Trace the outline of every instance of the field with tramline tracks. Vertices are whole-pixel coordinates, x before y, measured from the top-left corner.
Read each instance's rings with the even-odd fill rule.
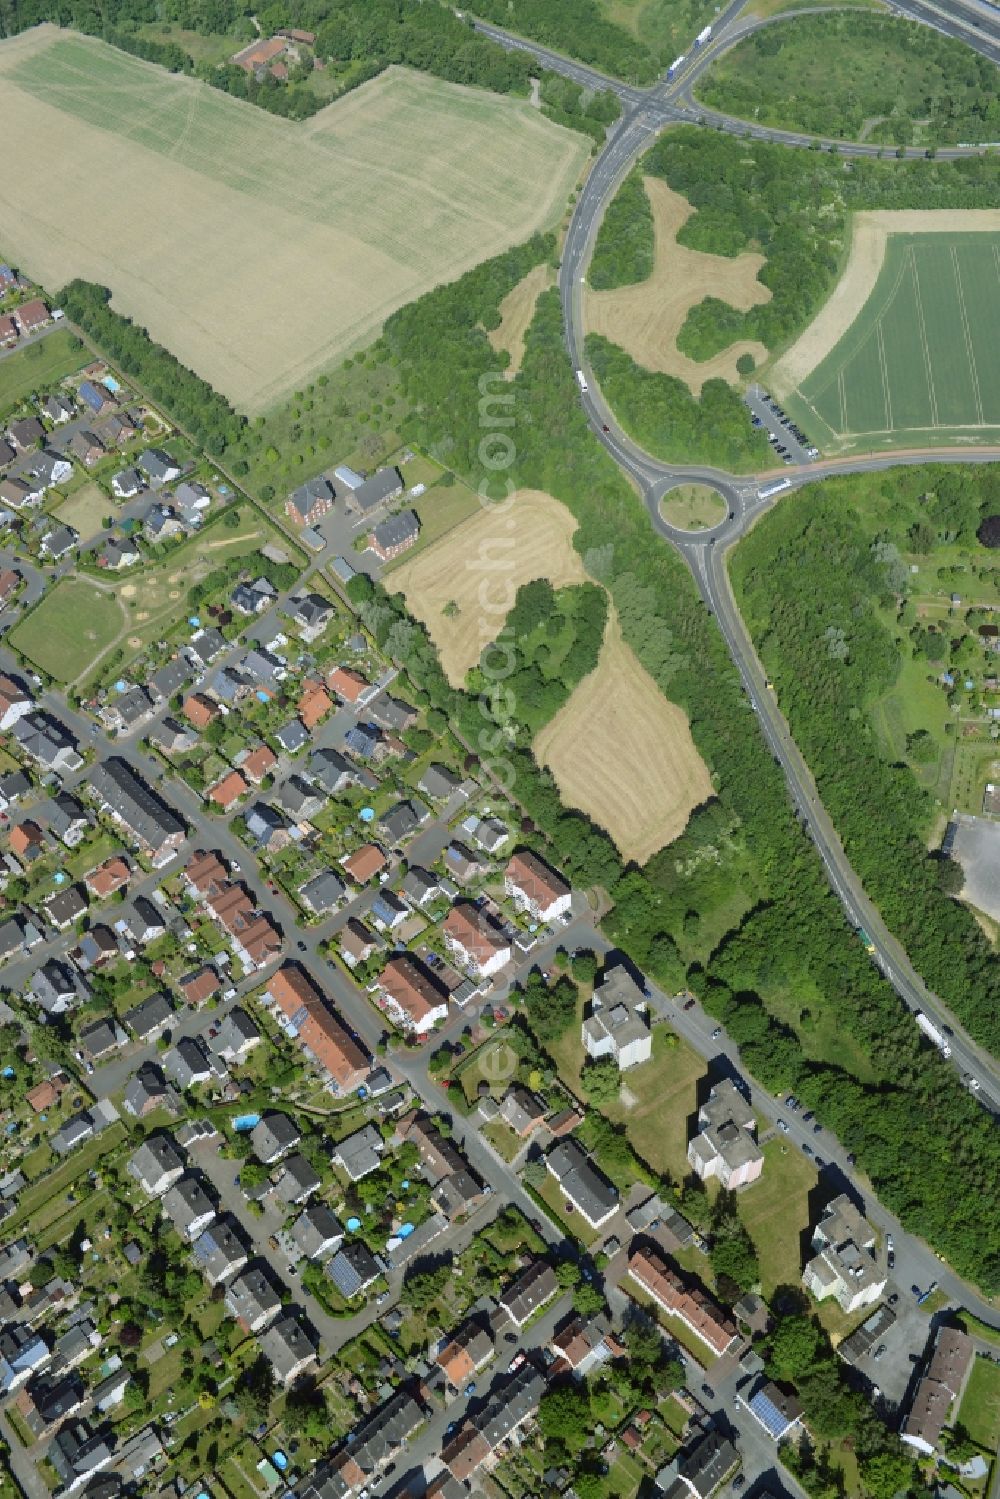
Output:
[[[113,307],[132,317],[241,409],[259,412],[370,341],[392,311],[559,219],[586,153],[584,137],[548,122],[529,104],[394,68],[301,124],[276,117],[192,79],[167,72],[90,38],[42,26],[0,44],[0,115],[8,159],[27,161],[45,189],[25,212],[23,185],[9,175],[0,188],[5,254],[53,290],[76,276],[111,287]]]

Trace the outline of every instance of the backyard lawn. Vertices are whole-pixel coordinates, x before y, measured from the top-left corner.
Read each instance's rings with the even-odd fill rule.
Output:
[[[462,481],[457,479],[451,484],[436,483],[417,499],[406,498],[406,508],[415,510],[420,522],[420,534],[416,543],[404,555],[405,560],[410,561],[416,553],[430,545],[477,510],[480,503],[474,491]],[[391,573],[394,562],[385,570]]]
[[[80,340],[67,329],[60,328],[0,361],[0,410],[4,410],[22,400],[33,392],[50,388],[63,377],[76,372],[89,362],[91,356]]]
[[[687,1149],[691,1121],[698,1108],[698,1084],[707,1069],[704,1060],[665,1025],[654,1025],[651,1060],[623,1073],[621,1096],[617,1102],[601,1105],[601,1110],[612,1122],[623,1124],[634,1151],[655,1171],[679,1181],[688,1176]],[[579,1075],[585,1058],[579,1021],[574,1023],[557,1040],[545,1043],[563,1082],[579,1098],[584,1098]]]
[[[54,513],[59,522],[70,526],[78,532],[83,541],[88,541],[102,529],[102,520],[113,512],[113,507],[107,496],[97,483],[91,481],[84,484],[65,498],[57,507]]]
[[[960,1408],[959,1420],[974,1440],[992,1454],[1000,1443],[1000,1367],[987,1358],[979,1355],[974,1361]]]
[[[760,1179],[738,1196],[739,1213],[756,1246],[760,1262],[763,1294],[769,1298],[777,1285],[798,1285],[801,1271],[800,1256],[800,1234],[809,1224],[809,1194],[816,1182],[816,1171],[801,1154],[775,1138],[764,1145],[765,1164]]]

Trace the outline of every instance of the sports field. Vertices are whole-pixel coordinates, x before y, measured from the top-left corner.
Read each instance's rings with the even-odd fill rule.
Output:
[[[951,445],[996,444],[1000,439],[1000,232],[890,233],[873,287],[840,338],[787,396],[786,406],[827,452]]]
[[[0,43],[0,115],[6,160],[26,162],[44,190],[25,197],[23,173],[6,173],[0,185],[5,254],[54,290],[76,275],[111,287],[113,307],[131,316],[244,411],[263,411],[372,338],[391,311],[559,220],[588,150],[584,136],[550,123],[529,104],[394,68],[302,123],[280,119],[187,77],[172,74],[93,39],[43,26]]]

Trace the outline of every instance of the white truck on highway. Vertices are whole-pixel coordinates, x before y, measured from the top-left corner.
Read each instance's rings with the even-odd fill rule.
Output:
[[[575,376],[580,389],[582,393],[586,393],[589,389],[587,381],[582,370],[578,369],[575,372]]]
[[[712,32],[712,25],[706,25],[698,34],[695,39],[694,45],[696,48],[700,47],[711,38]]]
[[[686,53],[673,60],[667,71],[667,79],[673,79],[676,73],[686,60]]]
[[[918,1027],[940,1051],[943,1057],[947,1058],[951,1057],[951,1048],[943,1033],[929,1018],[925,1013],[917,1011],[915,1015],[915,1020]]]

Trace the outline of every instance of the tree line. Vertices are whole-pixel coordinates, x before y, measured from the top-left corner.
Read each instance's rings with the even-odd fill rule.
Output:
[[[605,591],[591,582],[555,590],[546,578],[523,584],[496,640],[483,649],[480,666],[467,675],[467,692],[488,700],[492,663],[502,658],[505,688],[513,702],[519,743],[527,747],[537,731],[559,711],[579,683],[597,666],[607,618],[607,597]],[[508,699],[505,695],[497,719],[499,728],[506,727]]]
[[[770,450],[761,431],[752,427],[744,404],[737,390],[722,378],[707,379],[697,397],[681,378],[648,370],[617,345],[598,334],[588,334],[585,343],[586,356],[606,398],[625,429],[647,450],[666,461],[715,464],[731,471],[745,473],[766,466]]]
[[[141,386],[151,399],[163,406],[200,445],[212,452],[220,455],[230,443],[236,442],[246,422],[223,396],[151,338],[145,329],[110,308],[110,289],[78,279],[67,284],[58,295],[58,302],[68,317],[82,329],[112,362]]]

